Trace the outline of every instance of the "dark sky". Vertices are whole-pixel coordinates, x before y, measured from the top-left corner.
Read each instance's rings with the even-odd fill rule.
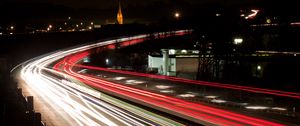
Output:
[[[4,19],[6,21],[0,20],[0,22],[6,22],[8,23],[18,21],[29,20],[28,22],[40,20],[52,20],[65,19],[66,16],[70,16],[80,18],[92,18],[102,20],[110,19],[114,19],[116,14],[118,4],[118,0],[0,0],[0,19]],[[230,9],[234,9],[238,10],[243,6],[254,7],[263,5],[264,6],[271,6],[276,2],[279,8],[273,9],[285,15],[286,12],[281,12],[287,9],[288,7],[291,11],[288,13],[292,12],[297,14],[293,8],[299,8],[297,5],[292,3],[293,0],[278,1],[270,0],[121,0],[123,8],[124,16],[127,19],[157,20],[164,16],[170,16],[176,10],[182,11],[183,15],[191,14],[198,17],[204,13],[200,9],[206,8],[213,11],[219,8],[226,7]],[[283,4],[290,4],[284,8]],[[290,7],[290,5],[295,5],[295,7]]]
[[[44,3],[49,3],[59,5],[61,5],[73,8],[85,8],[102,9],[106,9],[114,6],[117,5],[118,1],[117,3],[118,0],[1,0],[0,3],[10,2],[14,2],[19,3],[19,2],[26,3],[37,3],[35,2]],[[133,5],[141,5],[150,4],[156,2],[175,3],[180,3],[182,2],[192,4],[210,3],[227,4],[250,3],[248,2],[262,1],[264,0],[121,0],[123,4],[128,5],[126,4]]]

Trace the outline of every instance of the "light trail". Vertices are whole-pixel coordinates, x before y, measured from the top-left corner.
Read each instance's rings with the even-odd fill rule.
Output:
[[[264,126],[262,125],[279,126],[283,124],[275,123],[242,115],[235,113],[215,108],[182,100],[177,98],[170,97],[142,90],[125,86],[118,84],[87,76],[79,74],[73,71],[72,68],[77,62],[87,55],[87,53],[79,53],[75,55],[65,58],[66,63],[55,66],[60,66],[64,65],[62,68],[66,73],[93,87],[111,92],[113,92],[131,99],[139,100],[142,102],[175,112],[179,114],[186,115],[193,118],[204,121],[214,124],[221,125],[247,125]]]
[[[138,76],[142,77],[146,77],[160,79],[172,81],[177,82],[181,82],[191,84],[195,84],[199,85],[215,87],[220,88],[224,88],[229,89],[238,90],[256,93],[266,94],[270,95],[274,95],[283,97],[287,97],[300,99],[300,93],[283,91],[278,90],[274,90],[261,88],[257,88],[253,87],[243,86],[228,84],[223,84],[219,83],[202,81],[196,80],[191,80],[182,78],[172,77],[167,76],[150,74],[140,73],[128,71],[116,70],[99,67],[82,65],[78,64],[74,64],[73,66],[75,67],[84,68],[95,70],[97,70],[109,72],[124,74]]]
[[[91,77],[82,75],[74,72],[72,69],[81,59],[89,55],[88,50],[98,47],[111,45],[117,42],[124,43],[129,42],[128,44],[123,44],[123,46],[128,46],[130,42],[136,43],[142,42],[141,40],[149,36],[150,35],[140,35],[138,36],[125,38],[114,40],[106,41],[55,52],[35,59],[26,63],[21,70],[21,77],[27,84],[49,104],[54,108],[62,108],[68,117],[72,118],[72,120],[68,120],[68,125],[141,125],[181,125],[180,123],[155,114],[124,102],[102,94],[98,98],[96,94],[90,92],[96,91],[85,85],[85,84],[107,92],[112,93],[124,98],[129,98],[144,105],[149,105],[164,111],[202,124],[211,125],[238,126],[248,125],[261,126],[281,126],[284,124],[281,124],[251,117],[220,109],[194,103],[171,97],[133,88]],[[158,33],[154,34],[155,38],[160,38],[169,37],[175,35],[183,35],[187,31],[181,31],[177,32],[171,32],[168,34],[164,34]],[[69,86],[73,84],[84,86],[86,86],[86,88],[73,88],[77,86]],[[50,64],[56,63],[59,62],[53,68]],[[93,91],[83,91],[87,88]],[[67,85],[64,81],[69,81]]]
[[[211,107],[182,100],[178,98],[175,98],[146,91],[106,81],[90,76],[82,75],[73,71],[72,69],[74,66],[79,67],[77,66],[89,68],[89,67],[75,64],[89,55],[89,52],[82,52],[66,57],[56,64],[55,64],[53,69],[60,71],[66,72],[67,74],[72,76],[76,78],[82,82],[98,89],[103,90],[108,92],[112,92],[117,94],[117,96],[125,96],[125,98],[133,99],[141,102],[138,103],[143,103],[154,106],[183,115],[194,118],[199,121],[203,121],[207,122],[211,124],[222,125],[254,125],[258,126],[263,125],[278,126],[283,125],[276,123],[243,115]],[[111,71],[116,72],[128,74],[128,73],[132,75],[135,74],[144,75],[139,73],[124,71],[113,70],[109,70],[104,68],[97,68],[98,70],[101,69],[111,72]],[[160,76],[145,74],[146,77],[159,77],[165,79],[169,78],[165,76]],[[179,77],[175,79],[181,80]]]
[[[45,104],[49,104],[54,110],[60,108],[64,112],[58,112],[65,120],[64,125],[76,125],[83,126],[85,125],[90,126],[105,125],[114,126],[121,125],[138,126],[151,125],[155,126],[160,125],[181,126],[182,124],[138,107],[124,102],[104,94],[102,94],[97,97],[97,91],[80,82],[75,78],[61,72],[59,72],[49,68],[52,64],[67,56],[94,48],[113,44],[118,42],[123,43],[129,43],[122,46],[126,46],[139,43],[145,40],[150,34],[144,34],[146,35],[141,35],[113,40],[106,41],[93,44],[85,45],[64,50],[58,51],[41,56],[28,61],[20,66],[22,66],[20,73],[21,77],[29,87],[33,89],[32,91],[44,100]],[[175,35],[183,35],[187,31],[174,31]],[[78,89],[73,87],[78,87],[79,84],[82,88]],[[158,36],[160,38],[167,36]],[[84,91],[88,89],[91,91]],[[69,80],[68,84],[65,83]],[[95,93],[88,94],[92,92]],[[157,33],[153,35],[159,34]]]

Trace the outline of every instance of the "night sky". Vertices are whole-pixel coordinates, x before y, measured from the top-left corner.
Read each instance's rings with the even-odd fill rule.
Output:
[[[71,16],[75,18],[95,19],[104,21],[105,20],[111,20],[115,18],[116,13],[118,4],[118,0],[41,0],[0,0],[0,13],[1,17],[0,23],[7,23],[20,21],[23,22],[35,22],[41,20],[60,20],[64,19],[68,16]],[[288,0],[283,3],[272,0],[121,0],[123,8],[123,13],[125,21],[134,20],[158,20],[163,17],[170,16],[174,11],[178,11],[182,12],[184,16],[191,15],[198,17],[204,13],[199,10],[204,8],[214,10],[225,7],[238,10],[244,7],[255,7],[253,8],[260,7],[258,8],[271,7],[276,4],[275,10],[283,14],[292,12],[297,14],[294,8],[299,11],[298,4],[294,4]],[[286,10],[282,8],[287,7],[292,11],[288,12],[282,12]],[[295,7],[290,7],[294,5]]]
[[[52,4],[61,5],[73,8],[86,8],[101,9],[105,9],[110,8],[116,6],[118,2],[117,1],[119,0],[41,0],[25,0],[27,1],[21,0],[1,0],[1,3],[8,3],[6,2],[15,3],[48,3]],[[158,2],[165,3],[174,4],[178,3],[197,4],[213,3],[222,4],[232,4],[251,3],[255,3],[263,0],[121,0],[123,4],[128,5],[145,5],[154,3]]]

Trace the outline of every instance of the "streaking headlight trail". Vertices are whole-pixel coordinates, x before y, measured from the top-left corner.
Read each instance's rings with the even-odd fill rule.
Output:
[[[94,48],[111,44],[118,42],[131,41],[135,44],[144,41],[145,38],[150,35],[147,34],[130,37],[127,37],[119,39],[100,42],[76,47],[58,51],[41,56],[28,61],[21,65],[20,72],[21,78],[36,96],[40,98],[56,112],[58,118],[63,118],[64,121],[60,125],[99,126],[105,125],[112,126],[123,125],[136,126],[151,125],[155,126],[160,125],[168,125],[172,126],[183,125],[180,123],[136,106],[130,104],[110,96],[109,96],[91,88],[70,75],[52,69],[51,65],[67,56]]]

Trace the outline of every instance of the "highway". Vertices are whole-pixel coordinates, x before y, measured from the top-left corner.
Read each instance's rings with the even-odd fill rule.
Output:
[[[49,67],[58,60],[70,55],[97,47],[112,44],[118,42],[126,41],[126,42],[130,41],[130,44],[135,44],[144,40],[148,35],[139,35],[137,36],[124,38],[106,41],[102,42],[102,41],[92,44],[84,45],[54,52],[32,59],[22,64],[20,70],[21,86],[26,93],[26,95],[32,95],[39,100],[35,101],[36,111],[42,111],[43,120],[48,125],[62,125],[60,126],[70,125],[74,126],[77,125],[81,126],[85,125],[89,126],[106,125],[112,126],[116,125],[130,125],[134,126],[139,125],[172,125],[179,126],[183,124],[164,117],[134,105],[125,102],[110,96],[102,93],[87,86],[84,83],[80,82],[75,78],[69,75],[54,70]]]
[[[24,82],[22,87],[29,88],[28,93],[33,95],[43,101],[36,106],[44,106],[51,110],[56,111],[57,116],[50,116],[53,118],[60,118],[58,120],[62,120],[57,123],[50,122],[46,124],[61,125],[126,125],[185,125],[177,121],[126,102],[116,98],[126,99],[132,102],[146,106],[204,125],[222,125],[241,126],[245,125],[264,126],[282,126],[286,124],[272,120],[268,120],[246,115],[233,111],[227,109],[223,109],[198,102],[193,102],[174,96],[165,94],[170,90],[161,93],[126,85],[121,83],[122,76],[117,76],[119,74],[144,78],[152,78],[165,80],[175,82],[181,82],[199,85],[222,88],[233,90],[240,90],[255,93],[265,94],[299,99],[300,95],[296,93],[256,88],[236,86],[227,84],[222,84],[191,80],[155,75],[144,74],[132,72],[116,70],[112,70],[98,67],[86,66],[79,64],[84,58],[90,55],[89,50],[99,47],[106,46],[110,49],[116,48],[114,45],[117,41],[122,46],[127,46],[142,42],[152,35],[145,34],[130,37],[126,37],[114,40],[102,41],[96,43],[78,46],[67,49],[61,50],[35,58],[24,63],[20,69],[20,77]],[[158,39],[174,36],[187,34],[190,31],[177,31],[168,33],[155,33],[153,36]],[[97,72],[102,77],[89,74],[85,74],[74,70],[74,68],[89,69]],[[101,75],[101,71],[103,74],[112,73],[116,73],[116,78],[112,80],[107,79]],[[145,81],[130,80],[129,84],[143,84]],[[165,86],[160,86],[161,89],[169,89]],[[42,113],[42,116],[47,115],[47,113]],[[47,119],[50,120],[55,120],[57,119]]]

